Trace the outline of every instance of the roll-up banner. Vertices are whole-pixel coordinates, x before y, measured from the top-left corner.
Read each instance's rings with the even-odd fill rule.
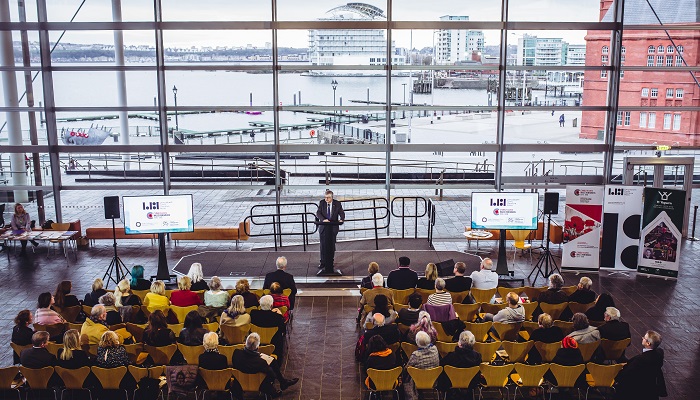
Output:
[[[597,271],[599,267],[600,236],[604,194],[605,188],[601,186],[567,186],[566,193],[566,198],[563,253],[562,258],[562,270],[578,270]]]
[[[605,198],[603,209],[602,240],[600,267],[620,271],[637,271],[641,225],[641,217],[643,209],[643,186],[636,186],[606,185]]]
[[[641,245],[639,252],[638,267],[638,272],[654,275],[677,278],[679,267],[679,260],[678,253],[681,241],[686,197],[685,191],[681,190],[657,188],[644,188],[644,206],[642,218]]]

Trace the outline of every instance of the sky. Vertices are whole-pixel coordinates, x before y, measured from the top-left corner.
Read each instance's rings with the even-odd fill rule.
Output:
[[[271,0],[162,0],[164,21],[271,21]],[[466,15],[473,21],[499,21],[501,1],[447,0],[393,0],[393,20],[402,21],[437,20],[444,15]],[[599,16],[599,0],[511,0],[509,4],[509,20],[514,21],[539,21],[558,22],[563,21],[596,22]],[[270,31],[179,31],[167,32],[164,38],[166,47],[243,46],[250,44],[261,47],[272,40]],[[330,9],[348,2],[332,0],[277,0],[277,18],[282,21],[305,21],[320,18]],[[86,0],[75,20],[82,22],[112,21],[112,0]],[[153,2],[148,0],[121,0],[123,21],[153,21]],[[410,31],[393,31],[393,38],[397,47],[408,47],[412,43],[415,48],[433,46],[433,30],[413,30],[413,36]],[[51,21],[69,21],[84,0],[47,0],[47,11]],[[68,31],[62,42],[77,43],[113,43],[112,31],[87,32],[83,31]],[[308,47],[308,35],[306,30],[280,31],[277,39],[281,47]],[[154,45],[153,31],[126,31],[124,35],[126,45]],[[584,31],[558,31],[554,32],[539,32],[539,36],[562,37],[571,43],[583,43]],[[484,31],[486,45],[499,45],[500,31]],[[36,3],[27,0],[27,15],[29,21],[36,21]],[[387,11],[387,1],[365,0],[365,2]],[[13,22],[17,20],[17,2],[9,0]],[[516,44],[518,39],[513,36],[509,43]],[[59,36],[57,32],[51,35],[53,39]]]

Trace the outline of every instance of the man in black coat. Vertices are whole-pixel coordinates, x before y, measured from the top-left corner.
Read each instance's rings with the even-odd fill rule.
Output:
[[[587,277],[582,277],[579,282],[577,286],[577,290],[569,296],[568,301],[571,302],[575,302],[583,304],[594,303],[597,295],[591,288],[592,284],[592,280]]]
[[[340,201],[334,200],[332,191],[326,189],[324,200],[320,201],[316,214],[317,221],[325,223],[338,223],[330,225],[320,224],[318,227],[320,238],[320,255],[321,255],[319,268],[323,268],[328,272],[334,272],[334,259],[336,239],[339,230],[339,226],[345,218],[345,214]]]
[[[462,262],[457,262],[454,266],[454,270],[453,270],[455,277],[445,280],[445,289],[449,292],[462,292],[470,290],[472,283],[471,277],[463,276],[466,272],[466,265]]]
[[[299,378],[287,379],[281,373],[278,361],[272,357],[261,353],[258,350],[260,343],[260,336],[256,333],[252,333],[247,337],[244,349],[239,349],[235,350],[232,356],[232,364],[235,369],[248,374],[265,373],[267,377],[260,386],[260,391],[274,398],[279,397],[284,390],[298,382]],[[276,390],[273,385],[276,378],[279,382],[281,390]]]
[[[35,369],[51,366],[56,366],[57,358],[46,349],[49,339],[49,334],[45,331],[36,331],[32,337],[32,347],[22,351],[20,355],[20,362],[22,366]]]
[[[294,309],[295,302],[295,298],[297,291],[293,275],[286,272],[287,261],[286,257],[282,256],[277,258],[276,263],[277,270],[266,274],[263,286],[263,289],[269,289],[273,282],[278,282],[283,290],[286,289],[291,289],[291,294],[289,297],[291,309]]]
[[[664,353],[662,349],[658,348],[661,342],[661,335],[656,331],[648,330],[642,339],[643,353],[630,359],[616,377],[617,385],[617,398],[625,400],[658,400],[660,396],[664,397],[667,396],[665,381],[662,369],[664,358]]]
[[[280,314],[271,310],[273,302],[273,298],[269,295],[266,295],[260,298],[260,309],[256,310],[255,309],[250,311],[251,324],[261,327],[277,327],[278,329],[276,333],[271,340],[271,344],[275,345],[274,355],[275,353],[280,360],[283,353],[283,346],[284,342],[283,338],[286,328],[284,321],[284,317]]]
[[[399,268],[392,270],[389,274],[387,280],[387,287],[397,290],[402,290],[415,288],[418,281],[418,276],[416,272],[410,269],[410,258],[406,257],[399,257]]]
[[[472,349],[475,342],[475,336],[469,331],[462,331],[459,336],[458,344],[454,351],[447,354],[440,361],[440,366],[451,366],[459,368],[467,368],[480,365],[482,359],[480,354]],[[437,388],[442,391],[448,391],[451,387],[451,381],[444,371],[438,378],[437,383]],[[475,387],[481,378],[479,373],[471,381],[470,386]]]
[[[399,342],[401,338],[400,332],[396,324],[385,324],[385,318],[383,314],[379,313],[375,313],[373,316],[373,321],[374,327],[365,331],[364,338],[365,343],[368,343],[372,336],[378,335],[382,337],[387,345]]]
[[[620,313],[618,309],[614,307],[607,307],[604,314],[605,324],[598,327],[601,339],[614,340],[623,340],[631,337],[631,335],[628,323],[620,321]]]

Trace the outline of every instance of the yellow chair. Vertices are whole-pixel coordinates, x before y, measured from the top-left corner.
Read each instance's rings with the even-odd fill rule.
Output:
[[[543,363],[550,363],[555,356],[557,352],[561,347],[561,342],[549,343],[539,342],[535,342],[534,345],[541,357]]]
[[[405,325],[401,323],[398,323],[397,326],[401,334],[401,338],[406,337],[407,334],[410,329],[410,327],[409,325]]]
[[[177,344],[172,344],[165,346],[154,346],[144,345],[144,349],[151,357],[156,365],[166,365],[170,364],[170,361],[177,350]]]
[[[530,336],[534,330],[539,328],[539,324],[537,322],[525,321],[522,324],[520,333],[519,334],[522,338],[526,340],[530,340]]]
[[[91,390],[83,387],[85,380],[91,371],[89,366],[85,366],[77,369],[68,369],[60,367],[55,367],[55,371],[64,383],[64,387],[61,391],[61,400],[63,397],[63,393],[67,390],[87,390],[90,395],[91,400],[92,399]]]
[[[251,393],[260,394],[260,386],[262,382],[266,379],[266,373],[248,374],[244,373],[236,369],[232,369],[232,374],[237,382],[238,381],[244,393]]]
[[[433,289],[423,289],[417,288],[419,289],[415,289],[415,292],[421,295],[422,299],[422,303],[424,304],[427,302],[429,295],[435,293],[435,290]]]
[[[396,393],[396,398],[399,398],[399,394],[396,388],[397,386],[398,378],[404,369],[400,366],[389,370],[380,370],[369,368],[367,372],[369,379],[374,386],[374,388],[370,387],[367,389],[372,393],[380,393],[387,391],[392,391]]]
[[[124,325],[126,325],[126,330],[133,336],[135,341],[138,342],[142,342],[144,332],[147,325],[148,324],[136,324],[128,322]]]
[[[63,348],[63,346],[62,344],[58,344],[50,341],[47,344],[46,349],[53,355],[57,357],[58,355],[58,350]]]
[[[584,313],[589,309],[595,305],[595,302],[587,303],[570,302],[569,301],[568,306],[572,314],[579,313]]]
[[[567,297],[572,295],[578,288],[577,285],[572,285],[574,286],[565,286],[560,289],[565,292],[567,296]]]
[[[148,368],[144,368],[132,365],[127,366],[128,371],[137,383],[137,386],[134,390],[132,397],[132,399],[136,399],[140,398],[136,396],[136,391],[140,389],[140,384],[142,379],[147,378],[155,379],[159,379],[162,374],[164,374],[165,367],[160,366]],[[162,394],[161,392],[161,398],[166,398]]]
[[[527,251],[530,256],[530,262],[532,265],[532,245],[529,243],[525,243],[525,240],[530,236],[532,231],[528,230],[507,230],[513,237],[514,241],[513,245],[514,249],[513,261],[513,265],[515,265],[515,259],[518,249],[523,252]]]
[[[483,363],[479,366],[482,375],[487,383],[479,386],[479,390],[480,398],[483,398],[482,393],[484,389],[491,388],[497,388],[502,397],[501,389],[505,388],[508,382],[508,378],[513,369],[513,365],[509,364],[498,366]],[[508,390],[506,388],[506,395],[508,394]]]
[[[532,302],[530,302],[522,303],[523,309],[524,307],[525,317],[525,321],[530,321],[532,318],[534,312],[538,306],[540,304],[536,301]]]
[[[255,294],[258,298],[258,299],[265,295],[265,290],[261,289],[256,289],[254,290],[250,290],[251,293]],[[269,291],[268,292],[269,294]]]
[[[64,257],[67,257],[67,250],[66,245],[69,243],[63,243],[66,241],[59,239],[50,239],[48,240],[50,248],[47,252],[47,258],[50,254],[50,249],[55,245],[59,246],[63,245],[64,253]],[[70,228],[70,223],[51,223],[51,230],[60,231],[68,231]],[[80,307],[79,305],[75,307]]]
[[[209,370],[200,367],[198,370],[199,374],[206,385],[206,389],[202,391],[202,399],[206,398],[205,396],[207,391],[216,392],[230,392],[228,385],[233,375],[233,368],[229,368],[222,370]]]
[[[143,351],[143,343],[134,343],[136,344],[131,344],[123,345],[126,351],[129,358],[130,362],[135,363],[139,360],[139,356]],[[145,361],[145,357],[144,359],[141,361]]]
[[[120,388],[120,383],[128,371],[126,366],[121,366],[113,368],[103,368],[92,366],[91,370],[101,384],[103,390],[123,390],[126,398],[128,400],[128,392],[124,389]]]
[[[509,287],[505,287],[500,286],[496,288],[498,289],[497,290],[498,296],[499,294],[501,298],[505,298],[509,292],[513,292],[519,295],[520,296],[521,295],[523,291],[523,287],[517,287],[513,288]]]
[[[228,365],[232,367],[232,357],[233,353],[236,349],[244,347],[241,345],[219,345],[217,348],[220,354],[224,355],[226,357]]]
[[[438,399],[440,394],[438,390],[434,387],[437,379],[443,371],[443,367],[437,367],[426,369],[421,369],[410,366],[407,368],[407,372],[411,377],[413,379],[416,390],[433,390],[436,392]]]
[[[600,344],[600,340],[588,343],[578,343],[578,348],[583,358],[584,362],[589,362],[595,352]]]
[[[141,299],[142,303],[145,297],[145,295],[151,291],[147,289],[145,290],[131,290],[131,292],[135,295],[136,295]]]
[[[177,348],[182,354],[185,360],[188,365],[199,365],[199,356],[204,353],[204,346],[200,345],[196,346],[190,346],[184,345],[180,343],[177,343]]]
[[[489,313],[494,315],[496,314],[503,309],[507,307],[507,304],[502,303],[502,304],[480,303],[482,313]]]
[[[512,341],[502,341],[501,343],[503,348],[507,354],[509,363],[519,363],[524,362],[527,355],[534,345],[534,341],[529,341],[520,343]]]
[[[545,313],[549,314],[553,320],[557,320],[561,314],[568,306],[568,302],[557,304],[553,304],[540,302],[539,305],[541,310]]]
[[[161,310],[167,318],[170,312],[170,306],[164,307],[149,307],[145,305],[141,305],[141,310],[144,314],[147,319],[149,317],[151,313],[155,312],[157,310]]]
[[[234,326],[222,325],[220,327],[221,332],[226,342],[231,345],[236,344],[244,343],[246,338],[249,333],[251,328],[251,324],[250,323],[235,327]]]
[[[271,344],[272,339],[277,332],[279,327],[260,327],[256,325],[251,324],[250,328],[251,332],[257,332],[260,337],[260,345],[267,344]]]
[[[170,301],[171,295],[174,290],[168,289],[166,289],[164,294]]]
[[[453,306],[460,320],[467,322],[474,322],[479,313],[480,305],[479,303],[471,304],[465,304],[453,303]]]
[[[514,392],[514,398],[518,397],[517,396],[518,389],[525,388],[538,387],[542,389],[543,400],[544,398],[544,390],[543,386],[544,380],[543,378],[545,374],[549,369],[549,364],[529,365],[518,362],[515,365],[515,369],[517,376],[511,374],[511,378],[516,385]]]
[[[470,295],[470,291],[468,289],[467,291],[455,292],[449,292],[452,298],[452,302],[458,304],[460,304],[466,297]]]
[[[68,329],[74,329],[80,331],[82,328],[82,323],[70,323],[70,322],[66,325],[68,325]]]
[[[14,354],[16,354],[18,360],[21,353],[24,349],[27,349],[32,347],[32,344],[24,345],[19,345],[15,343],[11,342],[10,341],[10,345],[13,350]]]
[[[29,390],[51,390],[55,396],[55,389],[48,387],[49,380],[54,372],[54,367],[49,366],[37,369],[28,368],[23,366],[19,367],[20,372],[24,377],[29,385]],[[29,393],[27,393],[28,398]]]
[[[21,394],[19,389],[19,385],[13,385],[15,377],[19,372],[19,368],[15,366],[11,366],[9,367],[4,367],[0,368],[0,390],[5,391],[16,390],[18,395],[18,400],[21,400]]]
[[[395,302],[393,306],[394,310],[398,313],[401,309],[408,308],[408,305],[404,304],[398,303]]]
[[[588,370],[587,379],[588,388],[586,390],[586,400],[588,397],[588,391],[592,388],[613,388],[616,376],[625,364],[604,365],[593,363],[586,363],[586,369]]]
[[[541,287],[534,287],[526,286],[522,288],[522,290],[526,295],[528,298],[530,302],[537,301],[540,293],[541,293],[547,290],[548,288],[547,286]]]
[[[522,323],[506,323],[494,322],[493,327],[496,332],[498,336],[498,340],[505,341],[503,340],[513,341],[517,341],[518,333],[521,329]]]
[[[466,327],[465,329],[470,331],[474,335],[477,342],[483,342],[487,340],[488,332],[493,324],[492,322],[476,323],[465,322]]]
[[[35,331],[44,331],[48,332],[51,337],[58,336],[56,335],[61,335],[66,331],[67,327],[67,323],[62,323],[46,325],[35,323],[33,325]]]
[[[626,348],[630,345],[632,339],[628,338],[623,340],[615,341],[605,339],[601,339],[600,346],[603,352],[605,360],[617,360],[621,358],[624,353]]]
[[[197,311],[199,306],[195,305],[184,307],[180,307],[172,305],[171,304],[170,309],[176,316],[179,322],[180,323],[184,323],[186,315],[190,312],[193,311]]]
[[[500,348],[502,342],[498,341],[493,342],[478,342],[474,343],[473,349],[479,353],[480,353],[482,358],[482,362],[489,363],[495,358],[496,351]]]
[[[489,303],[496,292],[498,288],[488,289],[482,289],[472,288],[470,293],[474,299],[475,303]]]
[[[417,345],[407,342],[402,342],[401,344],[401,348],[406,356],[407,359],[409,359],[412,353],[418,349]]]
[[[408,304],[408,300],[409,296],[415,292],[415,289],[411,288],[411,289],[400,290],[394,289],[389,289],[392,291],[393,295],[393,302],[396,303],[404,304]]]
[[[453,341],[453,337],[445,332],[444,327],[443,329],[442,323],[438,322],[432,322],[433,326],[435,329],[437,333],[437,340],[440,341],[447,342],[451,342]]]
[[[480,373],[480,367],[476,366],[467,368],[459,368],[448,365],[444,366],[444,371],[450,380],[452,389],[468,389],[472,380],[476,375]]]
[[[554,376],[557,383],[555,387],[562,388],[576,388],[576,389],[580,397],[580,390],[575,385],[577,380],[586,367],[587,366],[583,364],[572,366],[564,366],[556,364],[550,364],[550,370]]]
[[[82,309],[82,306],[78,305],[76,306],[72,306],[61,309],[60,314],[67,322],[72,323],[76,323],[76,320]]]
[[[219,323],[217,322],[210,322],[212,323],[203,324],[203,327],[209,331],[212,332],[217,332],[219,328]]]
[[[184,328],[184,323],[179,323],[177,324],[167,324],[168,328],[172,330],[175,337],[179,337],[180,333]]]
[[[574,330],[573,327],[573,322],[570,322],[558,320],[554,320],[553,322],[553,326],[556,326],[560,328],[565,336],[569,334]]]
[[[445,342],[438,340],[435,345],[439,352],[441,358],[443,358],[448,354],[454,351],[458,344],[459,343],[453,342]]]

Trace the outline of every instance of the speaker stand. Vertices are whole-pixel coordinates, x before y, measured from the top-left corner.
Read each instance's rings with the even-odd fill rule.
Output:
[[[114,255],[103,277],[103,281],[105,282],[105,287],[108,288],[110,281],[115,283],[115,286],[124,278],[128,275],[131,275],[128,269],[119,257],[117,253],[116,230],[115,223],[115,219],[111,217],[112,221],[113,245]],[[116,279],[112,276],[116,274]]]
[[[506,230],[502,228],[499,232],[499,245],[498,254],[497,267],[495,272],[500,276],[505,276],[509,275],[508,267],[507,263],[506,246]]]
[[[165,237],[165,233],[158,233],[159,248],[158,257],[158,262],[157,273],[155,278],[162,281],[167,284],[172,283],[172,279],[177,277],[174,275],[170,275],[168,265],[166,252],[165,245],[166,240]]]
[[[535,283],[539,274],[546,280],[549,276],[551,274],[555,272],[560,272],[555,260],[549,248],[550,243],[549,236],[551,228],[551,214],[547,214],[548,219],[547,224],[547,229],[545,237],[546,239],[546,246],[540,248],[541,251],[539,260],[528,276],[528,280],[535,272],[535,276],[531,283]]]

